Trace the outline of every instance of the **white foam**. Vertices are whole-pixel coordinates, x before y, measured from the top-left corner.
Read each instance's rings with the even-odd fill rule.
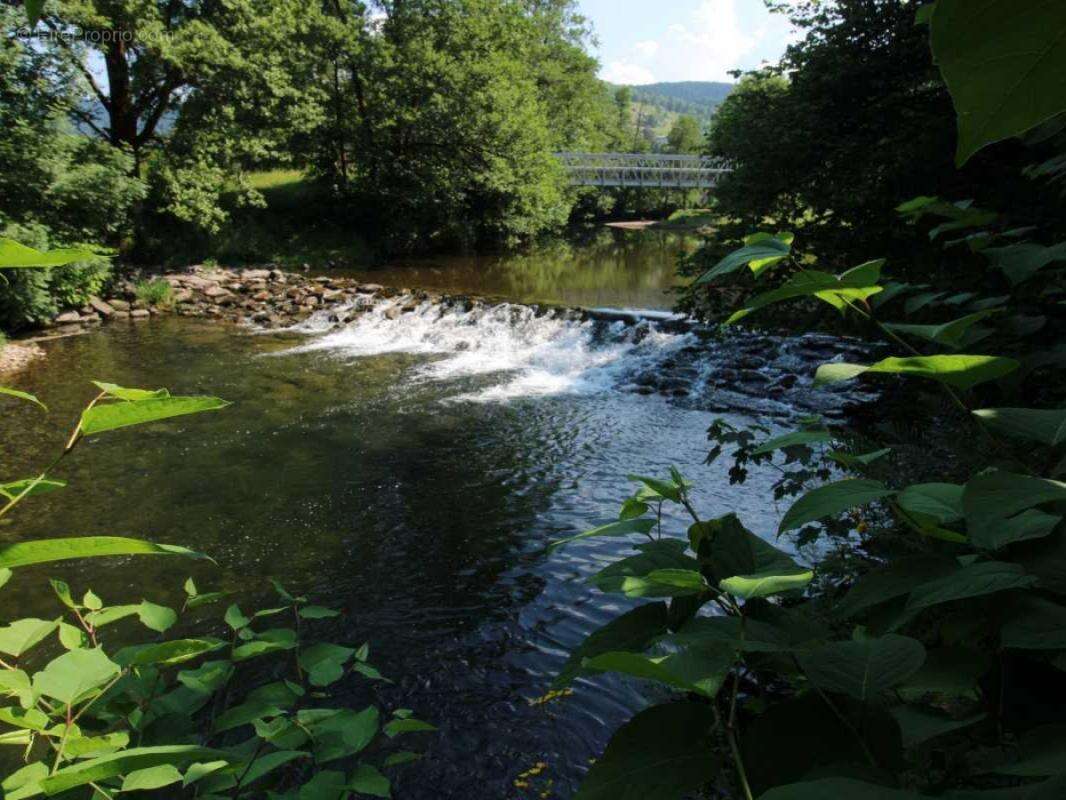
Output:
[[[426,302],[390,320],[388,310],[411,302],[408,296],[378,304],[343,327],[323,333],[324,320],[319,314],[292,329],[315,336],[312,340],[284,352],[292,354],[325,350],[343,358],[365,357],[390,353],[407,353],[437,356],[415,370],[415,379],[438,381],[499,374],[500,380],[488,388],[461,394],[454,399],[495,402],[526,396],[599,393],[626,383],[626,379],[692,342],[692,335],[661,332],[651,321],[629,326],[623,322],[599,323],[569,319],[554,311],[537,316],[530,307],[505,303],[492,306],[477,306],[467,311]]]

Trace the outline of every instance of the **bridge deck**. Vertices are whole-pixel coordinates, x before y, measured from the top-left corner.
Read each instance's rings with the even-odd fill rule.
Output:
[[[713,188],[721,174],[730,171],[716,160],[700,156],[671,154],[609,153],[588,153],[564,152],[555,154],[568,173],[572,185],[612,187],[682,188]]]

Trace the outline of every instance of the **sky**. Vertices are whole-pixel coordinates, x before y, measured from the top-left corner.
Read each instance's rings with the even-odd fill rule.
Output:
[[[776,62],[794,36],[788,21],[780,15],[768,13],[762,0],[660,0],[651,4],[646,0],[577,0],[581,12],[591,20],[598,43],[593,52],[601,62],[600,78],[614,83],[641,84],[664,81],[733,81],[728,72],[734,68],[751,69],[765,61]]]

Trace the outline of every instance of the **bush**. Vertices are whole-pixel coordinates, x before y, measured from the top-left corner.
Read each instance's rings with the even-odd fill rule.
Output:
[[[138,281],[135,287],[136,297],[148,305],[161,306],[169,306],[172,302],[173,291],[169,283],[162,279]]]

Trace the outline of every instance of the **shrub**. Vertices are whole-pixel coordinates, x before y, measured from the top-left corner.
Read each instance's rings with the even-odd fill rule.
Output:
[[[150,305],[157,306],[170,306],[173,298],[173,290],[169,283],[163,279],[141,280],[135,286],[136,295],[138,299]]]

